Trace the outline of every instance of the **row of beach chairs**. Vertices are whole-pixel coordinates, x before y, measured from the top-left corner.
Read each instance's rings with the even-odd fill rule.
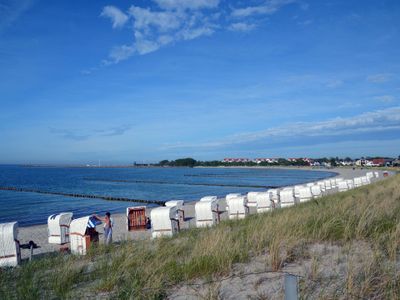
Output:
[[[257,192],[250,192],[245,195],[235,193],[226,195],[225,200],[215,196],[205,196],[195,203],[195,225],[199,228],[217,225],[220,221],[221,214],[227,211],[229,219],[242,219],[250,214],[251,208],[258,213],[263,213],[276,209],[288,207],[315,199],[334,192],[342,192],[366,185],[379,177],[379,172],[368,172],[365,176],[357,177],[353,179],[333,178],[310,183]],[[89,216],[73,219],[73,214],[68,212],[49,216],[48,221],[48,243],[61,245],[69,243],[71,253],[85,255],[92,244],[98,243],[98,234],[96,230],[97,220]],[[165,206],[152,208],[150,213],[152,238],[175,235],[182,229],[185,223],[184,204],[183,200],[166,201]],[[19,243],[17,239],[18,233],[18,222],[0,224],[0,266],[15,266],[20,263],[21,257]],[[147,208],[143,206],[127,207],[127,231],[144,230],[149,229],[149,219],[146,213]],[[226,202],[226,207],[222,207],[222,199]]]

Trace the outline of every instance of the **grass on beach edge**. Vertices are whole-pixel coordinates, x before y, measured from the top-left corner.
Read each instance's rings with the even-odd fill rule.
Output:
[[[374,254],[371,268],[368,272],[349,274],[357,279],[346,290],[360,297],[400,298],[400,278],[398,262],[400,242],[400,174],[388,179],[350,191],[328,196],[292,207],[273,211],[269,213],[253,215],[241,221],[225,221],[216,227],[205,229],[192,229],[184,231],[175,237],[155,240],[129,241],[116,245],[94,249],[85,257],[78,257],[70,255],[52,254],[14,269],[0,270],[0,299],[55,298],[76,298],[93,295],[101,295],[120,298],[143,298],[156,299],[165,297],[168,287],[175,284],[200,278],[208,278],[226,275],[231,271],[233,264],[241,262],[245,263],[255,256],[264,255],[268,257],[270,270],[279,270],[288,262],[300,260],[304,257],[307,246],[316,243],[335,243],[344,247],[356,241],[362,241],[370,246]]]

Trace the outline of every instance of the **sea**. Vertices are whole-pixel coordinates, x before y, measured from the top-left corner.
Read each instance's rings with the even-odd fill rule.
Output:
[[[229,193],[246,193],[250,191],[262,191],[272,187],[279,187],[304,183],[318,180],[333,176],[336,174],[326,170],[312,171],[297,169],[235,168],[130,168],[72,167],[55,167],[8,165],[0,165],[0,188],[14,188],[47,192],[129,198],[130,199],[157,200],[162,201],[182,199],[188,202],[196,201],[205,196],[212,195],[223,197]],[[119,201],[109,201],[96,198],[82,198],[32,192],[0,190],[0,223],[18,221],[20,227],[41,224],[45,224],[49,215],[62,212],[74,212],[74,218],[95,213],[102,214],[107,211],[114,213],[124,213],[129,206],[144,205],[140,203]],[[146,204],[152,207],[156,204]]]

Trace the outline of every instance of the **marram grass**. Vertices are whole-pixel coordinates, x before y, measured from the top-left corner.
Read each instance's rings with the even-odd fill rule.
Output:
[[[304,250],[306,246],[316,243],[332,242],[344,246],[355,241],[361,241],[369,244],[375,249],[373,257],[363,267],[349,266],[349,270],[358,269],[358,272],[348,272],[344,284],[347,291],[354,291],[363,296],[373,295],[378,298],[400,297],[399,271],[397,267],[400,243],[400,174],[392,178],[350,191],[328,196],[293,207],[279,210],[269,213],[254,215],[240,221],[225,221],[213,228],[187,230],[174,237],[150,241],[128,241],[121,244],[94,249],[85,257],[77,257],[70,255],[53,254],[15,268],[0,271],[0,299],[11,299],[52,298],[56,299],[77,298],[88,296],[100,296],[125,299],[160,299],[164,297],[168,287],[179,282],[228,274],[233,264],[247,261],[252,257],[258,255],[267,255],[269,267],[273,270],[279,270],[285,261],[301,260],[307,256]],[[318,260],[313,258],[313,277],[318,273]]]

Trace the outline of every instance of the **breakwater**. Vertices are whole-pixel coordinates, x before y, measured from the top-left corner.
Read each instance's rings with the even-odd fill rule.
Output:
[[[98,195],[83,194],[75,193],[55,192],[35,189],[31,189],[14,187],[8,187],[0,187],[0,190],[7,191],[23,192],[43,194],[54,195],[58,195],[68,197],[81,198],[100,199],[108,201],[116,201],[131,202],[151,204],[164,205],[165,201],[154,200],[132,199],[133,198],[118,197]]]
[[[156,184],[177,185],[184,185],[205,186],[227,187],[253,188],[277,188],[277,186],[258,185],[230,184],[208,183],[200,183],[178,182],[157,181],[149,180],[131,180],[113,179],[91,178],[84,178],[84,180],[90,181],[105,182],[126,183],[137,183]]]

